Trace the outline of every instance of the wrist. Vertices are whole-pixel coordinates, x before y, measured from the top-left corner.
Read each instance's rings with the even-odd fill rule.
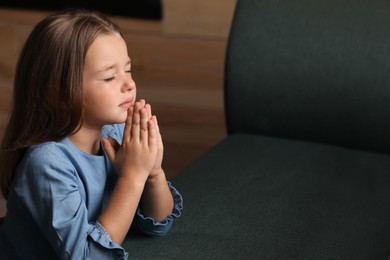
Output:
[[[155,170],[154,171],[153,169],[147,179],[147,182],[153,182],[161,180],[165,180],[166,179],[164,170],[161,168]]]
[[[123,172],[119,175],[118,182],[124,183],[128,186],[127,187],[133,186],[131,187],[141,187],[143,188],[148,178],[148,176],[147,172],[137,171],[133,171],[133,174],[130,173],[132,172]],[[134,174],[134,172],[136,173],[138,174]]]

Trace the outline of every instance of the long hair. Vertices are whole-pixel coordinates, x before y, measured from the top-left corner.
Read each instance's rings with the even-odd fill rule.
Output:
[[[68,9],[49,15],[36,25],[28,37],[21,51],[17,64],[14,82],[13,103],[10,118],[0,148],[0,186],[2,194],[6,198],[18,164],[28,147],[48,141],[58,141],[78,131],[82,123],[83,105],[82,77],[86,53],[89,47],[96,38],[103,34],[121,34],[117,25],[104,15],[98,12],[78,9]]]

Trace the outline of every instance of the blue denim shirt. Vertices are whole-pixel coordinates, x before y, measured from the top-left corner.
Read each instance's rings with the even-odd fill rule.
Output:
[[[110,236],[97,219],[105,207],[117,181],[118,174],[106,155],[96,156],[85,153],[78,149],[69,139],[65,139],[59,142],[49,142],[34,146],[28,149],[17,169],[9,194],[7,202],[7,213],[1,228],[0,243],[19,259],[127,259],[128,255],[124,248],[112,241]],[[171,215],[161,222],[157,222],[151,218],[143,215],[139,208],[132,224],[144,233],[153,236],[161,236],[166,234],[170,229],[175,218],[180,216],[183,202],[180,193],[168,182],[175,201],[174,209]],[[118,125],[104,126],[101,137],[113,137],[120,143],[122,139],[123,124]]]

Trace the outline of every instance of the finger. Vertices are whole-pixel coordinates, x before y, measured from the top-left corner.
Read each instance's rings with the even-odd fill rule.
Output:
[[[147,102],[143,99],[140,100],[141,105],[147,109],[148,115],[148,119],[150,119],[151,115],[150,105],[146,103]]]
[[[130,107],[127,111],[127,117],[125,122],[125,126],[123,136],[123,141],[121,142],[126,142],[130,140],[131,136],[132,123],[132,119],[133,109],[131,108]]]
[[[159,145],[162,145],[162,134],[161,136],[160,129],[158,123],[157,118],[156,116],[152,116],[152,120],[154,121],[156,130],[157,137],[157,141]]]
[[[157,118],[154,114],[154,117],[153,115],[151,119],[154,121],[154,122],[157,128],[159,128]]]
[[[153,122],[154,122],[157,133],[158,134],[160,134],[159,125],[158,124],[157,117],[156,116],[152,116],[151,119]]]
[[[152,116],[151,120],[152,119],[154,121],[157,132],[157,134],[160,134],[160,130],[159,125],[157,119],[157,117],[156,116]]]
[[[113,162],[115,159],[116,153],[119,147],[119,144],[112,138],[102,138],[101,141],[102,146],[110,160]]]
[[[155,122],[153,120],[149,120],[148,123],[148,144],[151,149],[157,149],[157,136]]]
[[[111,137],[109,137],[105,139],[111,144],[111,146],[115,149],[116,153],[120,147],[120,144],[116,141],[117,140]]]
[[[141,116],[140,125],[140,133],[141,143],[142,141],[144,145],[147,145],[148,143],[148,123],[149,119],[148,117],[147,110],[143,107],[140,111],[140,118]]]
[[[148,118],[150,119],[152,117],[151,106],[150,104],[146,104],[145,107],[148,113]]]
[[[135,138],[136,141],[139,140],[140,130],[140,114],[141,104],[138,102],[136,102],[134,106],[132,118],[131,133],[130,131],[131,137],[129,138]]]
[[[146,103],[144,99],[140,99],[139,103],[141,104],[141,107],[144,107]]]

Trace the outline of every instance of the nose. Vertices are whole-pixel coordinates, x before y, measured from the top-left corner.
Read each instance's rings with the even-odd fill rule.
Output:
[[[135,89],[136,88],[136,84],[131,74],[130,75],[126,74],[128,75],[124,75],[124,78],[122,82],[122,92],[130,91]]]

